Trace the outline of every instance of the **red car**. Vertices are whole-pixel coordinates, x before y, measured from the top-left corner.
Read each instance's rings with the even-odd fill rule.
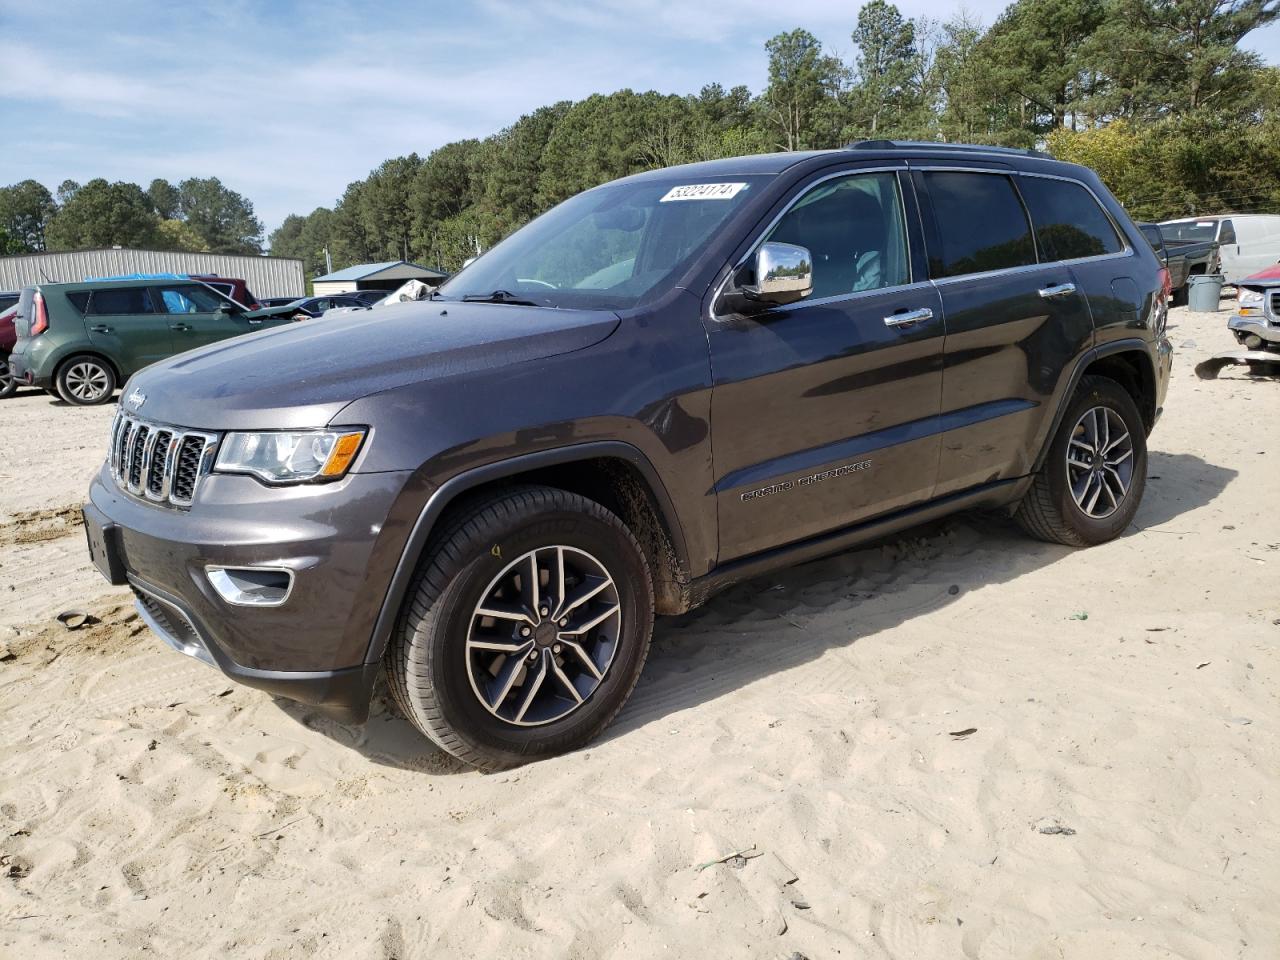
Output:
[[[13,349],[16,342],[16,317],[18,306],[14,305],[0,312],[0,398],[8,397],[16,390],[17,384],[11,374],[8,362],[9,356]]]
[[[210,275],[191,275],[191,279],[197,280],[202,282],[250,310],[255,310],[261,308],[259,302],[249,289],[243,279]]]

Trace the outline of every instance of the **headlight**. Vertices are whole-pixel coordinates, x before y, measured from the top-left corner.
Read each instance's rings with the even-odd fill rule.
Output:
[[[1260,304],[1264,301],[1264,295],[1262,291],[1240,288],[1238,292],[1238,301],[1239,305]]]
[[[230,432],[226,437],[219,451],[214,469],[218,472],[250,474],[268,483],[294,483],[315,480],[337,479],[345,475],[359,450],[365,434],[365,429],[331,431],[322,430],[306,431]]]

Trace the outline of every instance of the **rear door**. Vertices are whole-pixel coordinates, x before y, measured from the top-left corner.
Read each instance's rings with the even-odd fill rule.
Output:
[[[914,195],[904,174],[892,169],[826,175],[802,187],[788,209],[753,245],[770,240],[805,246],[813,259],[813,293],[805,300],[749,316],[715,317],[707,324],[715,389],[712,395],[712,445],[719,518],[721,562],[853,524],[928,499],[936,476],[943,334],[940,297],[911,253],[921,249]]]
[[[1079,291],[1084,294],[1091,314],[1096,342],[1134,335],[1133,331],[1146,310],[1151,287],[1150,276],[1140,277],[1136,273],[1150,262],[1136,257],[1121,233],[1088,187],[1074,180],[1046,175],[1023,173],[1018,177],[1018,185],[1033,221],[1040,257],[1043,262],[1057,262],[1069,266]]]
[[[83,312],[86,332],[89,342],[116,365],[123,380],[138,370],[172,354],[173,347],[167,319],[156,311],[149,289],[144,286],[105,285],[91,290],[68,294],[68,300]]]
[[[1028,474],[1038,452],[1037,439],[1066,364],[1091,344],[1093,330],[1087,301],[1069,264],[1058,262],[1040,263],[1030,221],[1011,172],[1001,170],[925,168],[916,173],[928,238],[930,270],[941,296],[946,328],[941,415],[943,434],[935,497]]]

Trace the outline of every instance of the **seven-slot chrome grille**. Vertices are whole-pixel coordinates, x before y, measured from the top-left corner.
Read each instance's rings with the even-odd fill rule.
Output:
[[[109,461],[111,472],[118,486],[129,493],[154,502],[165,502],[184,507],[192,503],[201,480],[211,469],[219,438],[217,434],[182,429],[154,423],[121,413],[116,416],[112,428]]]

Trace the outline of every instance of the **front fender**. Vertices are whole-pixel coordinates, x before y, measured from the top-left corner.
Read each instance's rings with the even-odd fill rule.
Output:
[[[655,466],[638,448],[620,441],[599,441],[566,446],[498,461],[473,468],[451,478],[438,487],[431,487],[421,476],[411,479],[405,488],[405,495],[411,498],[425,496],[425,501],[418,511],[390,578],[364,661],[369,664],[378,662],[384,654],[420,558],[441,515],[463,493],[489,483],[543,468],[600,458],[620,459],[635,467],[645,479],[662,515],[680,564],[688,569],[688,550],[682,523]],[[403,519],[413,512],[398,504],[395,513]]]

